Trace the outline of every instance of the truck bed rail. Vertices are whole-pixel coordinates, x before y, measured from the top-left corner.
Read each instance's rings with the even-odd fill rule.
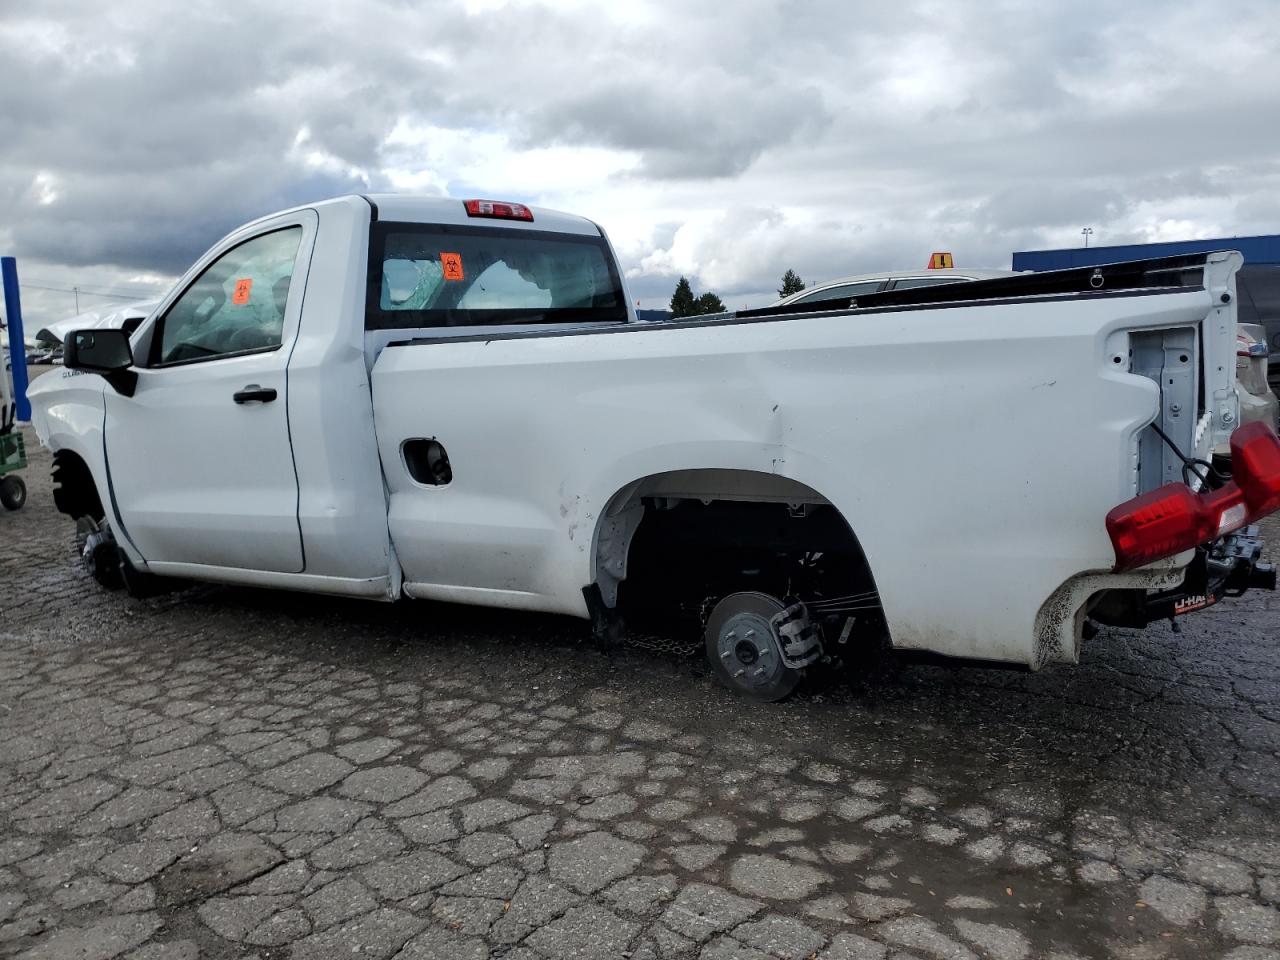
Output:
[[[1034,299],[1038,301],[1145,295],[1202,289],[1205,264],[1214,254],[1197,253],[1104,265],[1034,273],[1003,278],[952,283],[827,300],[743,310],[703,316],[675,318],[653,322],[595,322],[578,325],[536,323],[514,329],[497,326],[478,332],[442,332],[393,340],[386,345],[391,348],[430,343],[489,341],[652,331],[772,321],[792,317],[919,309],[977,303],[996,305]]]
[[[942,284],[868,294],[851,299],[847,297],[739,311],[731,316],[745,318],[846,310],[934,304],[1096,294],[1105,295],[1121,291],[1147,291],[1175,288],[1198,289],[1202,286],[1204,265],[1213,253],[1197,253],[1051,271],[1031,272],[1011,277]]]

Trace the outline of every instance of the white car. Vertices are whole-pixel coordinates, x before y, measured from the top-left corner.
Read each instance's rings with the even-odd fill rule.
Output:
[[[1241,406],[1240,421],[1242,425],[1260,420],[1273,429],[1280,429],[1280,400],[1268,384],[1268,366],[1270,352],[1267,341],[1267,331],[1262,325],[1240,323],[1238,327],[1237,344],[1237,379],[1241,388],[1240,395]]]
[[[774,306],[781,306],[855,297],[892,290],[902,290],[975,280],[997,279],[1016,276],[1018,272],[1002,270],[982,270],[955,268],[941,268],[912,271],[880,272],[853,276],[817,284],[779,300]]]
[[[136,302],[104,309],[89,311],[44,326],[36,333],[35,340],[45,350],[61,347],[66,335],[73,330],[116,328],[132,333],[157,305],[159,301],[152,300]]]
[[[9,348],[8,330],[0,327],[0,354],[3,358],[4,369],[10,370],[12,366],[12,360]],[[24,347],[28,357],[35,351],[42,349],[38,341],[30,337],[24,337]]]

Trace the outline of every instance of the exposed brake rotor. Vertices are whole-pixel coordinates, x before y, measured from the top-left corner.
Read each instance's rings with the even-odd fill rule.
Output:
[[[705,627],[705,647],[712,667],[722,681],[733,688],[756,699],[770,702],[782,699],[792,692],[801,678],[801,666],[820,656],[820,647],[800,605],[798,616],[780,600],[767,594],[752,591],[731,594],[720,600],[712,610]],[[789,623],[797,639],[803,634],[802,650],[789,636],[787,652],[778,628],[786,630]],[[798,663],[790,653],[803,653],[804,660]]]

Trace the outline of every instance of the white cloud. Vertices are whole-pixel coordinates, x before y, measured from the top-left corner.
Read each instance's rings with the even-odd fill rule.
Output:
[[[515,142],[506,132],[421,124],[402,117],[383,143],[380,153],[384,170],[396,190],[406,192],[424,187],[426,192],[446,194],[465,189],[495,192],[515,198],[544,198],[555,184],[572,183],[574,194],[598,189],[635,168],[638,162],[634,154],[608,148],[555,145],[543,147]]]
[[[113,288],[132,277],[173,275],[234,224],[293,203],[364,189],[513,199],[583,213],[606,227],[645,306],[662,305],[681,273],[735,305],[768,301],[787,267],[812,280],[923,263],[931,250],[951,249],[961,265],[1007,267],[1012,250],[1079,243],[1083,225],[1102,243],[1275,232],[1280,220],[1280,134],[1271,122],[1280,81],[1280,21],[1270,0],[1111,3],[1089,0],[1063,7],[1021,1],[908,0],[895,4],[770,0],[596,3],[591,0],[446,0],[426,6],[379,0],[302,7],[287,0],[196,2],[179,11],[151,0],[108,9],[82,0],[55,0],[0,22],[0,113],[7,139],[0,161],[0,241],[50,285]],[[31,311],[62,310],[62,294],[32,295]]]

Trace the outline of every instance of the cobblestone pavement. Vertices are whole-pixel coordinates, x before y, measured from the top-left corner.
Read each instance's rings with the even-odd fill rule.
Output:
[[[579,622],[418,603],[387,605],[209,587],[144,602],[100,591],[73,564],[70,524],[51,509],[46,455],[35,455],[26,510],[0,517],[0,954],[30,958],[358,957],[439,958],[882,958],[1181,957],[1280,958],[1280,601],[1260,594],[1187,619],[1182,630],[1106,631],[1086,647],[1084,665],[1033,674],[869,660],[844,679],[772,707],[745,702],[713,685],[702,665],[635,649],[606,655],[584,646]]]

